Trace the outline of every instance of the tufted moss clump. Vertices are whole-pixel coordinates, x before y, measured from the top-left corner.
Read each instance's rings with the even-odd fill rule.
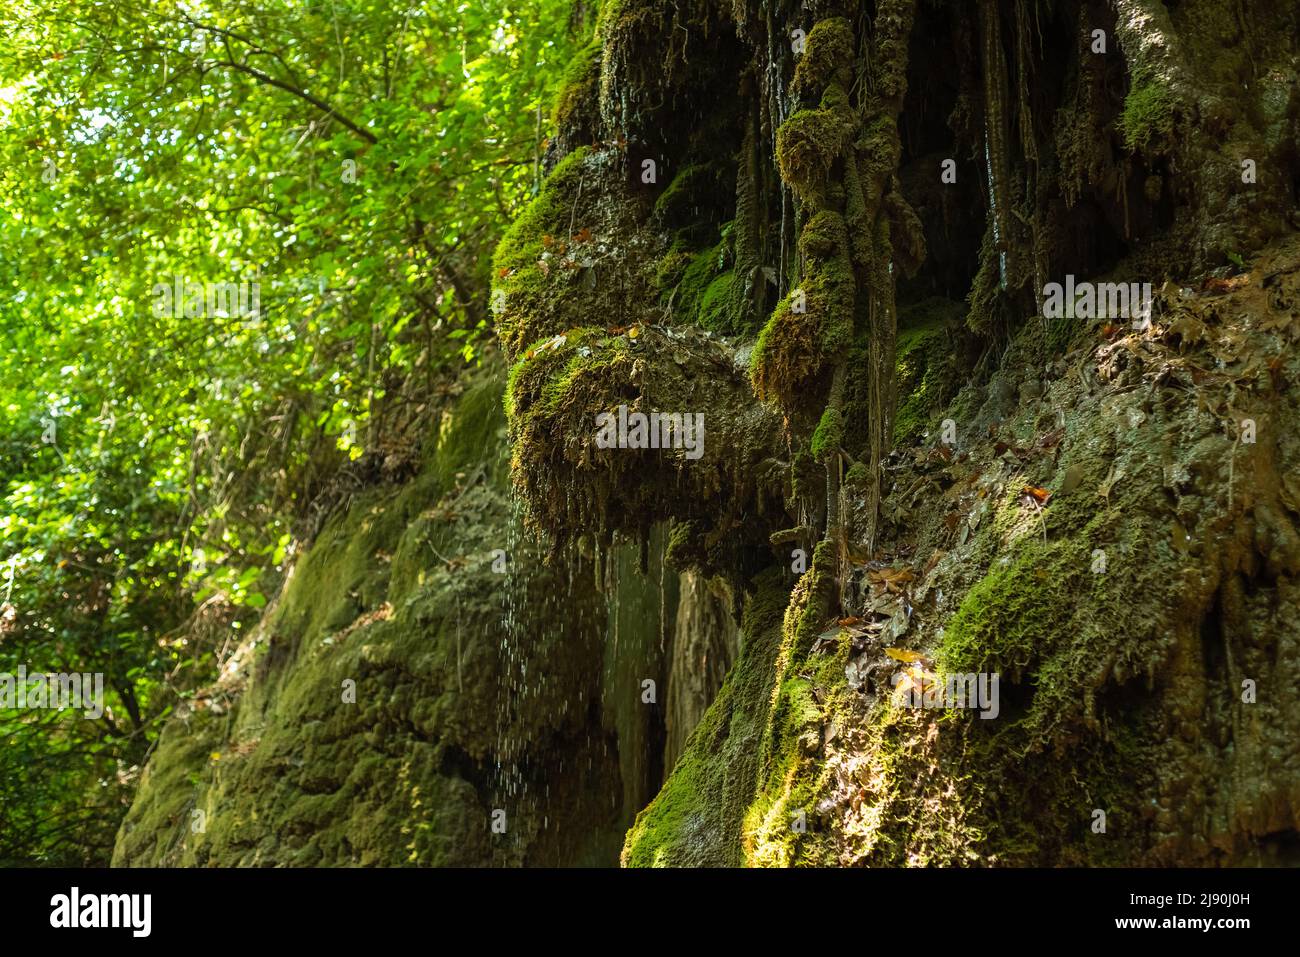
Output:
[[[760,513],[780,500],[779,475],[764,464],[778,447],[779,420],[770,410],[754,404],[747,384],[727,347],[699,330],[664,331],[648,325],[617,331],[591,326],[545,339],[526,351],[512,368],[508,396],[512,475],[530,525],[553,536],[558,545],[582,532],[593,532],[601,545],[610,543],[614,532],[640,536],[659,520],[701,521],[701,528],[729,530],[739,526],[740,515]],[[601,448],[596,441],[599,415],[619,416],[660,414],[703,416],[703,435],[695,434],[698,445],[688,450],[684,433],[675,444]]]
[[[798,241],[798,252],[807,260],[816,262],[827,260],[836,256],[845,248],[847,239],[847,228],[842,216],[830,210],[823,210],[814,214],[807,222],[801,232]]]
[[[655,287],[659,291],[661,301],[667,300],[682,282],[687,271],[698,255],[683,243],[674,243],[673,247],[658,261],[655,273]]]
[[[948,671],[995,671],[1015,680],[1051,651],[1079,598],[1078,588],[1086,582],[1087,559],[1069,563],[1063,560],[1064,546],[1051,547],[1030,539],[1016,560],[995,568],[969,591],[945,630],[940,660]]]
[[[789,117],[779,128],[777,134],[777,158],[782,178],[793,189],[800,200],[815,206],[821,205],[832,165],[843,149],[849,133],[849,126],[843,113],[836,109],[819,109],[802,109]]]
[[[608,372],[628,354],[625,337],[609,336],[602,327],[583,327],[542,340],[526,351],[510,370],[505,399],[507,418],[512,428],[522,428],[528,415],[537,412],[552,414],[559,412],[578,379],[585,374]],[[600,358],[592,358],[592,346],[600,347]]]
[[[851,24],[843,17],[830,17],[817,22],[808,34],[804,51],[797,63],[792,88],[795,95],[803,97],[817,97],[834,81],[846,89],[851,81],[855,48],[855,40]]]

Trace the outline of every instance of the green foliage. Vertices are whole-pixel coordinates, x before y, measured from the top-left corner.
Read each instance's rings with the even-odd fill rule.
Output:
[[[6,40],[0,51],[0,340],[0,563],[13,563],[10,621],[0,636],[0,670],[104,672],[108,711],[97,721],[25,709],[0,712],[0,860],[62,864],[103,863],[142,758],[173,705],[207,680],[273,592],[296,547],[294,521],[343,465],[368,453],[408,414],[395,383],[432,381],[438,369],[477,360],[488,343],[489,254],[502,228],[539,184],[544,111],[575,45],[567,2],[464,5],[434,0],[416,16],[375,0],[299,5],[234,2],[212,12],[173,0],[133,6],[96,2],[50,9],[22,0],[0,0]],[[216,297],[216,284],[242,285],[245,309]],[[190,295],[185,282],[206,285],[207,297]]]

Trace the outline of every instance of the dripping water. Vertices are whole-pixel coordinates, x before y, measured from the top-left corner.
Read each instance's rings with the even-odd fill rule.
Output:
[[[988,183],[989,202],[994,238],[994,246],[998,249],[1000,289],[1007,290],[1007,264],[1006,252],[1001,248],[1002,240],[1000,224],[998,220],[996,191],[997,185],[994,173],[989,144],[988,122],[986,117],[984,150]]]

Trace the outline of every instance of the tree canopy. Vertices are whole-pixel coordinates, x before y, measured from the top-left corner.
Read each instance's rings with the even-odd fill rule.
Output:
[[[566,62],[591,29],[586,14],[563,0],[397,5],[371,0],[227,3],[3,0],[0,7],[0,368],[0,672],[103,672],[108,707],[101,717],[0,707],[0,860],[66,864],[105,862],[137,768],[174,703],[214,676],[236,635],[265,604],[294,549],[295,523],[337,471],[375,448],[389,418],[402,415],[396,383],[432,381],[438,370],[479,360],[490,330],[486,294],[491,249],[514,212],[538,187],[552,99]]]

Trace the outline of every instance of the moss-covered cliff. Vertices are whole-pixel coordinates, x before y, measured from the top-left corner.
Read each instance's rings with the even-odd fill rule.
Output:
[[[523,224],[543,237],[580,222],[607,253],[590,272],[501,273],[503,336],[516,343],[511,437],[517,490],[541,527],[562,539],[581,524],[554,502],[616,503],[618,533],[637,534],[629,514],[679,521],[684,563],[730,582],[742,619],[740,657],[656,799],[638,817],[623,852],[624,864],[1059,864],[1256,862],[1294,853],[1297,806],[1293,641],[1295,505],[1285,479],[1296,451],[1279,425],[1293,417],[1293,290],[1297,117],[1294,5],[1265,3],[1248,21],[1218,2],[1022,3],[733,4],[731,12],[646,3],[607,4],[598,36],[602,74],[566,94],[566,121],[590,131],[583,152],[569,152]],[[707,410],[717,445],[760,482],[724,481],[671,455],[593,448],[590,421],[619,405]],[[1130,313],[1044,312],[1048,286],[1069,281],[1149,282],[1156,292],[1150,325]],[[998,676],[997,715],[890,705],[899,678],[923,691],[955,674]],[[702,403],[659,369],[712,386],[716,400]],[[1244,419],[1275,425],[1248,449],[1239,434]],[[741,429],[759,410],[780,414],[779,428]],[[631,330],[579,331],[595,313]],[[637,182],[646,157],[667,175]],[[723,519],[699,521],[702,497]],[[610,335],[627,366],[608,364]],[[634,64],[670,63],[662,78]],[[724,530],[742,547],[715,547]]]
[[[1253,864],[1296,859],[1300,830],[1299,446],[1294,436],[1300,299],[1297,7],[1217,3],[881,0],[875,4],[608,0],[555,109],[547,179],[495,253],[493,305],[508,381],[475,383],[445,416],[425,466],[409,486],[368,490],[328,524],[221,683],[167,728],[118,840],[117,863],[622,863],[635,866]],[[612,447],[596,441],[599,416],[626,413],[704,414],[703,447]],[[1046,309],[1048,287],[1150,283],[1151,310]],[[956,675],[993,695],[946,708],[934,695]],[[356,704],[340,702],[344,680],[356,680]],[[491,570],[495,548],[509,556],[506,575]],[[492,810],[505,810],[506,834],[492,832]]]
[[[430,424],[429,452],[413,481],[361,490],[331,519],[300,560],[261,623],[226,664],[220,682],[191,701],[168,724],[147,765],[135,802],[120,830],[115,865],[429,865],[611,864],[634,812],[650,799],[662,776],[668,701],[675,694],[692,723],[713,686],[677,689],[668,671],[677,614],[698,614],[704,601],[678,603],[676,572],[639,572],[635,549],[616,550],[603,583],[576,553],[552,566],[519,527],[509,504],[501,375],[479,374]],[[641,700],[646,678],[663,689],[652,704]]]

